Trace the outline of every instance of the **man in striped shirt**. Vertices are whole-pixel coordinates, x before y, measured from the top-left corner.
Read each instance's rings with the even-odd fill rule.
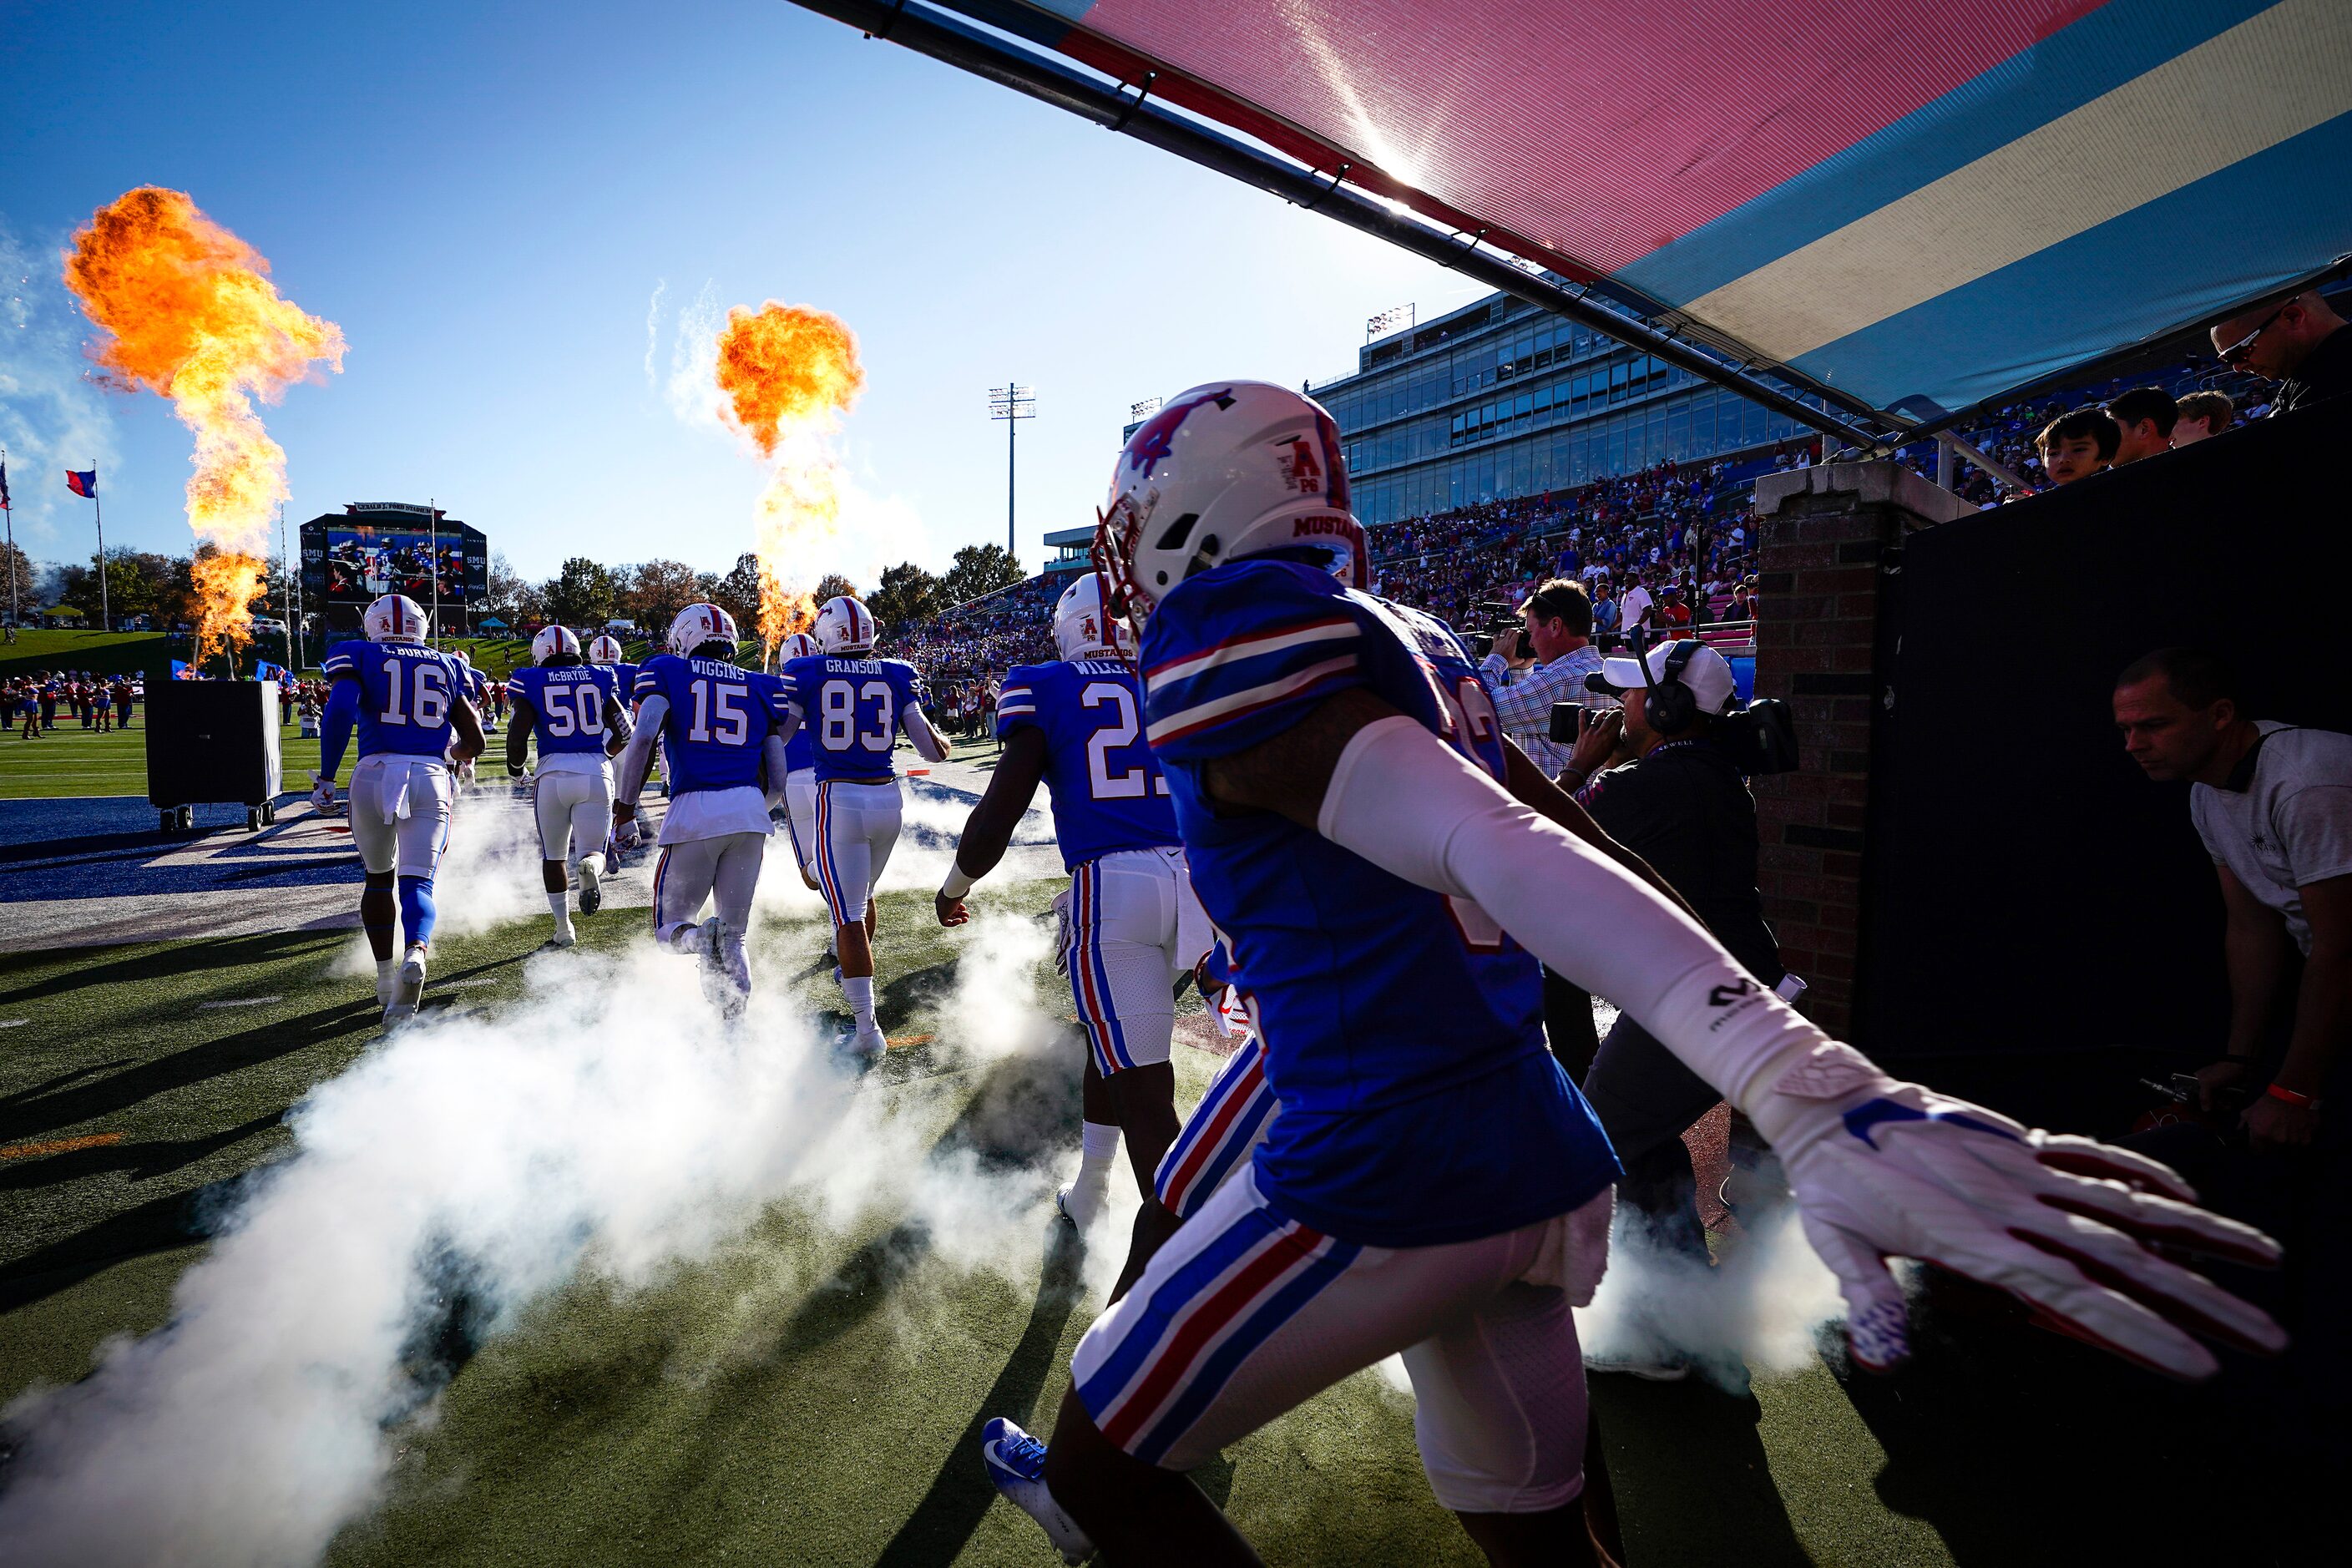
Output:
[[[1544,583],[1519,606],[1525,629],[1501,634],[1482,666],[1502,730],[1550,777],[1556,779],[1568,762],[1570,750],[1549,740],[1549,713],[1554,703],[1583,700],[1586,678],[1601,668],[1601,654],[1591,643],[1593,609],[1580,582],[1555,577]]]

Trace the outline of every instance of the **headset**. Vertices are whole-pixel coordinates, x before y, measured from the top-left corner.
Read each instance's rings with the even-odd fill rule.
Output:
[[[1698,712],[1696,694],[1679,679],[1701,644],[1693,637],[1672,642],[1664,668],[1655,682],[1644,688],[1644,718],[1649,727],[1659,734],[1670,734],[1690,726]]]

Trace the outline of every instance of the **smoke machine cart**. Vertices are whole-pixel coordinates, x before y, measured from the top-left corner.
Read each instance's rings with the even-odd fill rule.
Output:
[[[277,682],[167,680],[150,683],[147,702],[146,749],[150,802],[161,812],[160,831],[167,836],[193,832],[193,805],[230,803],[246,805],[248,832],[275,821],[274,801],[282,785]]]

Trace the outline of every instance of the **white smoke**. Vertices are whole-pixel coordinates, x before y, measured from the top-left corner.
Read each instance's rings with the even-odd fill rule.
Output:
[[[1723,1252],[1715,1267],[1659,1244],[1621,1202],[1612,1233],[1609,1267],[1591,1303],[1575,1313],[1580,1343],[1589,1356],[1654,1361],[1682,1359],[1721,1388],[1744,1393],[1750,1376],[1798,1372],[1816,1358],[1815,1331],[1825,1323],[1843,1321],[1845,1310],[1836,1279],[1803,1238],[1796,1206],[1784,1202],[1744,1223],[1745,1236]]]
[[[373,1504],[387,1475],[387,1431],[416,1415],[442,1373],[426,1352],[460,1299],[467,1334],[495,1333],[532,1300],[585,1271],[626,1289],[646,1286],[738,1237],[766,1205],[789,1199],[836,1226],[885,1207],[950,1263],[1017,1276],[1034,1267],[1055,1181],[1076,1158],[1051,1131],[1068,1108],[1052,1094],[1014,1096],[1012,1114],[1030,1119],[1027,1164],[938,1138],[938,1110],[979,1077],[970,1071],[889,1085],[897,1061],[861,1080],[844,1076],[811,1016],[835,1001],[828,973],[794,993],[764,975],[746,1017],[725,1026],[702,994],[698,966],[641,942],[615,957],[551,952],[526,961],[523,998],[494,1018],[433,1009],[296,1108],[292,1154],[250,1178],[212,1249],[179,1280],[168,1325],[142,1340],[112,1342],[83,1383],[26,1394],[4,1413],[17,1448],[0,1502],[0,1563],[296,1564],[316,1561],[341,1526]],[[950,1065],[982,1066],[1045,1047],[1060,1028],[1032,999],[1051,930],[1024,914],[982,913],[971,927],[936,1026]]]

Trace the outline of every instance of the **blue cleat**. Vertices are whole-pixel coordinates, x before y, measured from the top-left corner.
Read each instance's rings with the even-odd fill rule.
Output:
[[[982,1435],[982,1456],[990,1478],[1002,1496],[1034,1518],[1068,1565],[1083,1564],[1095,1554],[1095,1545],[1054,1499],[1042,1475],[1047,1447],[1008,1418],[995,1416],[987,1423]]]

